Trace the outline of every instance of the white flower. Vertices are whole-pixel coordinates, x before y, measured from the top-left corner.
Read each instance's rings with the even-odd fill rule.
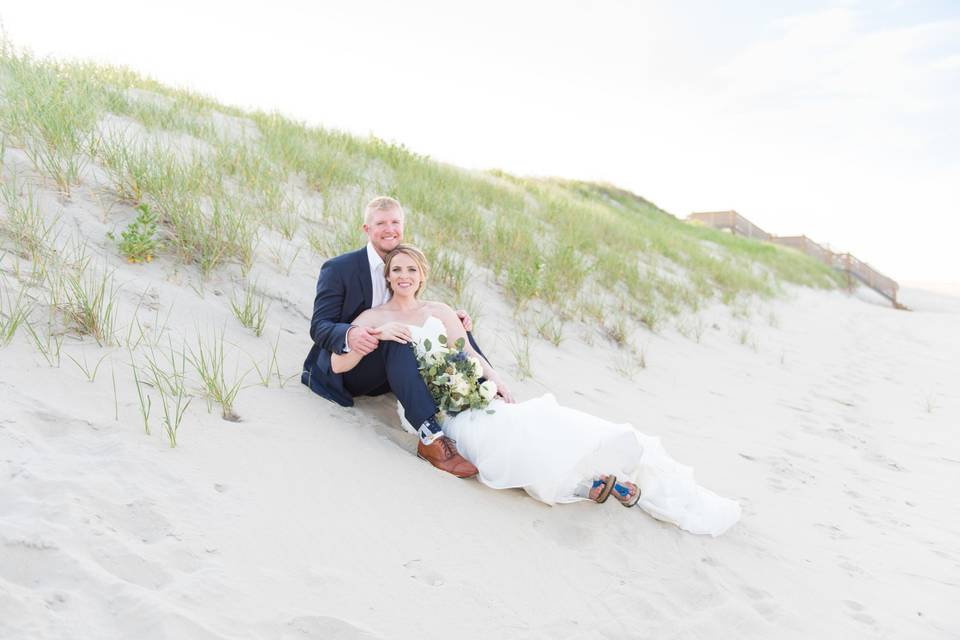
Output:
[[[451,390],[463,396],[469,394],[471,387],[470,382],[459,373],[451,377]]]
[[[497,392],[497,384],[490,380],[485,380],[479,387],[479,391],[481,396],[485,401],[489,401],[493,399]]]
[[[478,377],[482,375],[483,370],[481,361],[476,357],[472,356],[468,356],[468,361],[473,365],[474,369],[474,374]]]

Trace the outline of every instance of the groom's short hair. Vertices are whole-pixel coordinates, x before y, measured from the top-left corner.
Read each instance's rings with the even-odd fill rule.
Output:
[[[404,218],[404,212],[402,207],[398,200],[388,196],[379,196],[374,198],[366,205],[364,215],[364,223],[369,224],[374,214],[380,211],[388,211],[396,209]]]

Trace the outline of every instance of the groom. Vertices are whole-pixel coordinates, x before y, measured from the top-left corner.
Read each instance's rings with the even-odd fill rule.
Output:
[[[323,264],[318,280],[310,333],[314,344],[305,361],[301,381],[317,394],[343,406],[353,406],[353,397],[363,395],[373,396],[393,391],[402,405],[406,418],[411,425],[419,425],[418,455],[438,468],[460,477],[470,477],[477,473],[477,468],[458,453],[452,441],[445,437],[434,417],[437,407],[419,372],[415,353],[411,345],[380,339],[376,328],[354,326],[350,323],[363,311],[378,306],[388,299],[382,259],[403,240],[404,213],[399,201],[381,195],[366,205],[363,229],[368,239],[367,247],[332,258]],[[331,366],[330,353],[341,354],[355,350],[364,356],[356,367],[342,374],[333,373]],[[463,313],[464,328],[470,329],[470,318]]]

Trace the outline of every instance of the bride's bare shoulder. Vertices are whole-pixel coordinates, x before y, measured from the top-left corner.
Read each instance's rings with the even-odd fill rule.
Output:
[[[353,320],[352,324],[359,326],[376,326],[380,324],[384,321],[384,312],[377,309],[368,309],[363,312]]]
[[[450,306],[445,303],[437,301],[425,301],[425,302],[432,314],[437,315],[441,317],[448,314],[453,314],[454,312]]]

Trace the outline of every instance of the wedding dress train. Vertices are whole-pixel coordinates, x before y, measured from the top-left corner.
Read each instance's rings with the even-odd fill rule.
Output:
[[[577,410],[559,405],[551,394],[511,405],[496,399],[489,406],[493,413],[482,410],[465,411],[444,421],[443,432],[454,441],[461,454],[478,468],[480,482],[495,489],[522,488],[533,497],[548,504],[572,502],[585,499],[576,495],[577,487],[597,474],[615,474],[619,479],[633,481],[642,489],[638,506],[655,518],[673,523],[691,533],[720,535],[738,521],[741,511],[739,504],[697,485],[691,468],[676,462],[666,452],[658,438],[643,435],[627,424],[616,424]],[[432,315],[422,327],[410,325],[418,353],[423,355],[425,338],[439,346],[438,336],[444,332],[444,324]]]

